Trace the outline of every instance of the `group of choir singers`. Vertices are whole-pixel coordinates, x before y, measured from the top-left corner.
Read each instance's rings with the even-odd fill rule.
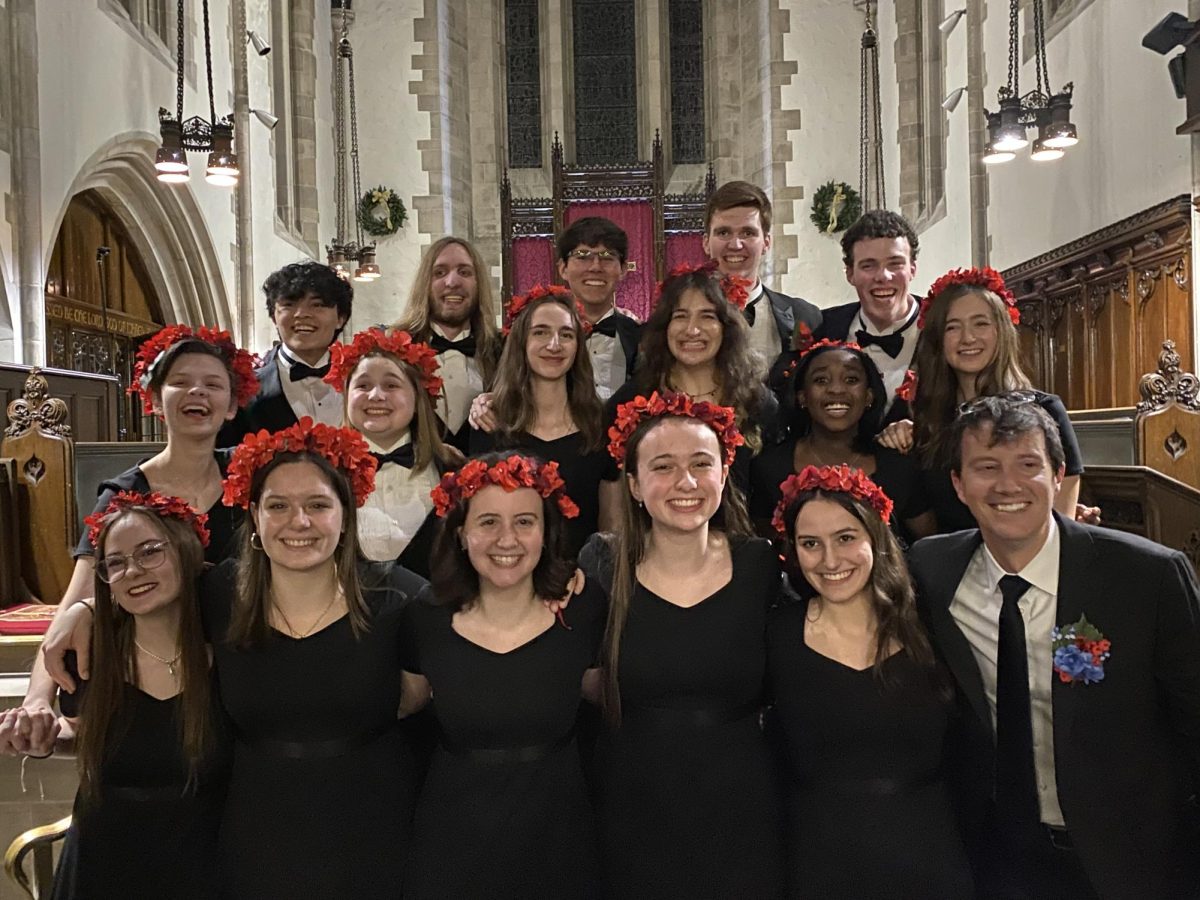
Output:
[[[1098,515],[1077,505],[1080,456],[1061,402],[1032,388],[1020,365],[1014,300],[994,270],[955,270],[913,298],[917,236],[897,214],[869,212],[844,237],[845,273],[859,300],[828,311],[763,288],[757,270],[770,241],[770,204],[754,185],[732,182],[710,202],[704,249],[714,262],[672,271],[644,325],[613,305],[628,246],[613,222],[583,218],[559,238],[557,267],[567,288],[537,288],[511,301],[498,330],[484,264],[468,241],[445,237],[426,252],[399,323],[344,336],[352,289],[319,263],[287,265],[263,286],[280,342],[258,361],[219,331],[170,325],[140,349],[134,388],[168,433],[164,451],[106,483],[78,547],[76,572],[44,643],[24,705],[0,715],[0,751],[34,757],[74,752],[81,780],[53,897],[759,898],[1200,897],[1193,828],[1200,757],[1200,617],[1194,576],[1182,554],[1074,521]],[[1059,658],[1054,601],[1063,613],[1079,544],[1099,547],[1083,610],[1099,629],[1078,665]],[[1075,733],[1085,744],[1086,798],[1076,788]],[[1061,695],[1086,706],[1060,731]],[[1024,585],[1009,601],[1005,578]]]

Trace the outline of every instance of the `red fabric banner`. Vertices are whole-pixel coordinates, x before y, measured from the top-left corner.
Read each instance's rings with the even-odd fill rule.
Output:
[[[695,265],[705,262],[707,258],[702,246],[702,235],[698,233],[667,234],[665,244],[665,266],[668,273],[677,266],[684,265]]]
[[[627,271],[618,286],[616,302],[618,306],[631,312],[643,321],[649,314],[654,297],[655,284],[652,209],[650,201],[572,201],[566,205],[564,216],[566,226],[585,216],[601,216],[609,219],[624,230],[628,237],[627,269],[632,264],[633,271]]]
[[[513,296],[525,293],[538,284],[551,285],[555,282],[554,243],[550,239],[539,237],[522,237],[513,239],[512,253],[513,265]]]

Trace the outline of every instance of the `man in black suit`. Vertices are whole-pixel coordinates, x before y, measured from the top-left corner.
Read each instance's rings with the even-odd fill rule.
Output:
[[[771,246],[772,205],[762,189],[746,181],[732,181],[719,186],[710,197],[706,206],[705,233],[702,241],[704,253],[717,262],[721,274],[739,276],[750,281],[749,298],[744,314],[750,327],[750,345],[761,354],[769,368],[784,351],[791,349],[793,334],[798,324],[803,324],[811,331],[816,331],[822,320],[821,310],[810,302],[768,289],[759,278],[763,255]],[[770,309],[770,319],[764,314]]]
[[[1194,571],[1185,555],[1132,535],[1068,521],[1051,510],[1063,476],[1064,456],[1056,423],[1036,404],[1007,394],[974,400],[956,421],[953,479],[958,494],[978,520],[980,529],[923,539],[912,547],[911,559],[924,620],[959,689],[961,711],[955,784],[983,898],[1171,898],[1200,896],[1195,794],[1200,764],[1200,600]],[[1085,616],[1108,643],[1088,652],[1055,649],[1051,631],[1082,623]]]
[[[218,446],[235,446],[245,434],[264,429],[274,431],[289,427],[307,415],[319,424],[342,425],[343,409],[340,395],[323,380],[330,366],[329,346],[337,339],[352,312],[352,287],[329,266],[311,260],[288,265],[270,275],[263,284],[268,314],[275,325],[279,340],[264,356],[255,373],[260,381],[259,393],[218,435]]]
[[[559,237],[556,243],[558,273],[582,308],[592,328],[585,341],[590,355],[598,394],[606,400],[632,376],[637,359],[640,326],[636,319],[616,306],[616,290],[625,271],[628,248],[627,234],[612,221],[604,217],[591,216],[577,219]]]
[[[815,338],[854,342],[862,346],[881,372],[888,397],[889,420],[909,414],[904,403],[894,404],[896,390],[903,382],[906,371],[911,367],[919,333],[917,322],[920,300],[909,292],[910,282],[915,276],[919,242],[915,230],[903,216],[887,210],[873,210],[865,213],[844,232],[841,241],[846,280],[856,289],[857,301],[825,310]]]

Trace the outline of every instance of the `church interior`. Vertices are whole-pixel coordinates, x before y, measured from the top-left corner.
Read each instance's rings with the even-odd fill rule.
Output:
[[[658,284],[677,264],[703,261],[704,203],[718,184],[741,179],[762,187],[774,209],[762,284],[826,309],[853,301],[838,236],[861,210],[898,211],[920,235],[913,294],[951,268],[989,266],[1001,272],[1016,297],[1022,358],[1035,387],[1062,397],[1083,452],[1081,503],[1101,508],[1102,524],[1150,538],[1200,560],[1200,324],[1194,234],[1200,191],[1200,0],[302,0],[0,0],[0,430],[0,607],[57,602],[71,576],[73,547],[100,480],[163,447],[162,425],[128,392],[140,342],[167,324],[225,328],[238,345],[262,354],[276,338],[261,287],[272,271],[304,259],[330,263],[354,286],[354,308],[346,335],[401,317],[424,250],[446,234],[466,238],[480,251],[494,295],[503,299],[555,280],[554,236],[583,215],[605,215],[627,231],[630,247],[617,304],[644,320]],[[69,759],[31,767],[0,757],[0,844],[69,815],[78,777]],[[0,708],[20,704],[39,637],[16,620],[0,631]],[[47,882],[51,856],[32,846],[18,865],[23,882],[0,878],[0,900],[30,896],[23,884]],[[997,139],[1016,122],[1030,141],[1007,152]],[[37,447],[20,442],[32,419],[41,424]]]

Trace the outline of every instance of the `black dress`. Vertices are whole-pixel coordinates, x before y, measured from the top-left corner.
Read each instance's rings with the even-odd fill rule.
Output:
[[[870,476],[894,503],[892,530],[902,539],[909,541],[911,536],[903,523],[928,511],[930,506],[923,489],[920,471],[914,458],[883,447],[873,449],[876,470]],[[751,462],[751,479],[750,514],[760,534],[773,536],[771,520],[781,495],[780,486],[790,475],[795,474],[794,463],[795,441],[789,441],[766,449]]]
[[[245,516],[242,509],[225,506],[219,496],[215,503],[207,511],[208,517],[207,524],[210,534],[210,543],[205,549],[205,562],[216,564],[237,554],[237,530]],[[117,493],[124,491],[148,493],[152,490],[139,464],[113,478],[101,482],[98,489],[98,499],[92,513],[102,512]],[[73,555],[75,559],[93,556],[93,549],[85,526]],[[214,454],[223,477],[232,454],[230,450],[217,450]]]
[[[978,523],[968,508],[959,499],[954,489],[949,469],[923,469],[921,475],[925,492],[935,512],[939,533],[946,533],[962,530],[976,528]],[[1065,456],[1065,476],[1081,475],[1084,469],[1081,452],[1068,414],[1058,395],[1033,390],[1037,403],[1054,419],[1058,426]]]
[[[766,662],[765,631],[768,607],[778,595],[780,580],[778,561],[768,542],[755,539],[732,546],[733,579],[695,606],[682,608],[636,584],[622,638],[619,659],[621,725],[603,736],[598,753],[604,874],[608,896],[625,898],[768,898],[780,896],[782,881],[781,814],[775,767],[759,723]],[[589,578],[611,584],[611,552],[599,535],[587,546],[581,559]]]
[[[509,440],[499,440],[492,434],[472,429],[470,440],[471,455],[477,455],[494,450],[510,450],[546,461],[557,461],[567,495],[581,510],[576,518],[566,520],[567,552],[570,557],[576,557],[589,537],[599,530],[599,487],[611,461],[607,451],[607,439],[591,451],[584,452],[582,434],[577,432],[549,441],[524,433],[519,433]]]
[[[397,720],[401,689],[404,607],[426,582],[397,566],[361,564],[364,599],[370,611],[370,629],[355,639],[347,615],[302,640],[272,631],[265,645],[248,650],[235,647],[225,640],[234,588],[232,564],[227,563],[207,575],[202,583],[222,700],[235,732],[233,767],[221,830],[220,853],[228,896],[238,898],[291,897],[398,897],[407,853],[418,772],[413,751]]]
[[[508,653],[495,653],[468,640],[453,629],[451,611],[433,605],[429,587],[409,610],[419,666],[432,685],[441,738],[419,799],[405,898],[581,898],[598,896],[598,855],[592,810],[586,792],[574,730],[583,673],[595,664],[607,612],[602,590],[589,584],[580,595],[573,597],[564,615],[568,628],[556,622],[538,636]]]
[[[214,898],[219,893],[216,870],[218,831],[229,761],[228,739],[214,708],[214,741],[192,791],[186,788],[189,773],[187,760],[182,751],[177,718],[181,697],[158,700],[127,683],[123,688],[127,718],[122,727],[112,726],[106,745],[109,754],[100,768],[98,790],[95,795],[76,794],[71,823],[59,858],[51,896],[56,900],[124,897]],[[59,706],[64,716],[76,717],[88,682],[83,682],[77,695],[61,694]]]
[[[973,896],[971,877],[941,772],[950,706],[938,697],[929,677],[903,650],[882,664],[895,685],[883,690],[872,668],[858,671],[812,650],[804,641],[806,604],[797,603],[774,612],[769,630],[769,664],[776,713],[789,758],[789,896],[827,900],[882,898],[890,900],[962,900]]]

